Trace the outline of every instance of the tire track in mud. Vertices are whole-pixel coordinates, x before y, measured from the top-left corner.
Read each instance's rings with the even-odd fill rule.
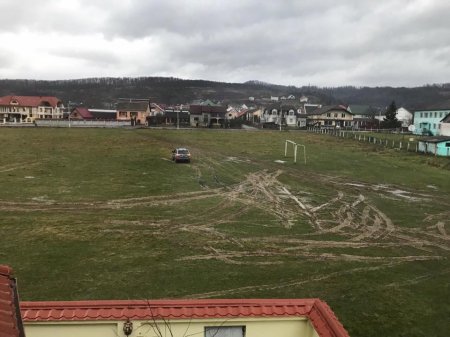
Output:
[[[27,170],[31,167],[36,165],[40,163],[38,162],[31,162],[29,163],[17,163],[0,166],[0,173],[8,172],[22,169]]]
[[[187,295],[186,298],[207,298],[224,297],[233,295],[237,295],[254,291],[258,292],[286,288],[297,287],[314,282],[320,282],[329,279],[343,276],[355,273],[375,271],[382,269],[391,268],[406,262],[407,261],[395,261],[376,266],[360,267],[352,268],[330,273],[323,275],[311,277],[303,280],[290,280],[283,282],[276,281],[278,282],[275,284],[268,284],[254,285],[235,288],[217,291]]]
[[[414,256],[395,257],[366,257],[357,255],[310,252],[314,250],[349,248],[363,248],[377,247],[381,248],[410,247],[429,253],[428,259],[436,259],[436,250],[442,252],[450,250],[450,240],[445,227],[449,222],[447,212],[427,217],[424,222],[432,223],[425,229],[411,229],[395,226],[388,216],[372,204],[363,193],[364,189],[374,189],[370,186],[357,184],[356,193],[350,195],[348,191],[336,190],[336,195],[318,205],[313,205],[299,193],[294,193],[284,184],[279,181],[282,169],[271,172],[264,170],[248,174],[244,180],[236,185],[198,191],[157,196],[149,196],[117,199],[101,202],[60,203],[49,200],[38,202],[18,202],[0,201],[0,211],[59,211],[112,209],[113,210],[174,204],[212,198],[221,198],[219,203],[204,210],[175,218],[169,221],[165,220],[158,233],[162,236],[169,231],[185,231],[194,233],[218,245],[231,243],[240,248],[241,252],[227,253],[222,251],[217,247],[206,249],[205,255],[184,257],[191,260],[216,258],[232,264],[247,263],[240,260],[250,257],[262,256],[275,258],[270,263],[282,263],[276,259],[290,255],[313,259],[330,259],[354,261],[365,261],[394,260],[400,258],[414,258]],[[281,226],[288,230],[293,227],[298,220],[307,221],[311,226],[314,235],[318,235],[319,240],[307,240],[308,234],[298,235],[303,239],[280,238],[276,236],[259,237],[255,240],[244,238],[237,238],[215,227],[218,225],[231,223],[242,214],[254,208],[275,217]],[[270,245],[271,250],[259,249],[258,255],[244,249],[251,242],[253,248],[263,245]],[[333,177],[316,175],[317,183],[335,184]],[[342,236],[344,240],[320,240],[320,235],[333,234]],[[418,254],[415,259],[426,259],[425,255]],[[341,180],[337,185],[342,186]]]

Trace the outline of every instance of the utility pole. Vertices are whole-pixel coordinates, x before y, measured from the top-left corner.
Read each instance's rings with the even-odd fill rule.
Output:
[[[179,110],[177,110],[177,129],[179,129],[179,115],[180,111],[182,111],[183,106],[181,103]]]
[[[70,129],[71,125],[71,119],[70,115],[71,115],[70,107],[70,103],[71,103],[69,99],[68,104],[68,114],[69,126]]]

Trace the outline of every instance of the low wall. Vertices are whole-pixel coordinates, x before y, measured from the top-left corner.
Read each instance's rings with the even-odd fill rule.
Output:
[[[101,128],[114,128],[127,126],[131,125],[129,121],[113,121],[91,120],[68,120],[64,119],[56,120],[51,120],[48,119],[44,120],[35,120],[35,125],[39,127],[80,127],[84,128],[88,127]]]

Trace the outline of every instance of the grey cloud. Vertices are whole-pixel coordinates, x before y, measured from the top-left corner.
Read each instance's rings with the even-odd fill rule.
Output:
[[[116,64],[120,64],[120,57],[110,52],[101,50],[80,48],[74,45],[71,49],[62,49],[58,48],[52,51],[53,55],[65,58],[73,59],[94,65],[108,64],[109,65]]]
[[[303,85],[302,81],[319,85],[336,85],[421,84],[450,78],[447,55],[450,42],[450,24],[445,14],[450,12],[450,2],[437,0],[359,0],[319,0],[256,1],[184,0],[149,1],[137,0],[85,0],[71,1],[67,8],[64,1],[50,0],[39,1],[23,0],[19,3],[0,0],[0,30],[8,32],[27,30],[38,32],[83,36],[99,35],[112,45],[119,39],[143,44],[146,50],[152,46],[151,55],[137,55],[132,49],[128,52],[132,58],[127,61],[122,54],[100,50],[95,46],[84,44],[62,51],[54,47],[53,55],[80,60],[102,73],[106,64],[123,67],[124,75],[145,75],[162,74],[229,81],[230,78],[240,81],[258,79],[286,84]],[[123,64],[135,62],[135,67]]]

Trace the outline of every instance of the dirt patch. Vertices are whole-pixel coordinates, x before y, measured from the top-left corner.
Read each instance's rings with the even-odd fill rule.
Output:
[[[193,233],[207,242],[203,254],[180,257],[186,261],[205,260],[215,259],[228,264],[280,264],[288,257],[299,257],[312,260],[334,260],[363,262],[431,260],[443,257],[443,253],[450,251],[450,239],[447,228],[450,224],[450,211],[428,216],[424,220],[426,227],[420,228],[407,228],[396,226],[391,219],[371,202],[365,191],[389,191],[402,198],[406,197],[415,200],[417,194],[383,185],[374,185],[343,182],[335,177],[312,174],[311,178],[319,184],[333,187],[335,194],[319,204],[313,202],[309,191],[295,190],[280,182],[279,178],[284,172],[280,170],[270,171],[264,170],[248,174],[240,183],[229,187],[207,188],[199,191],[153,196],[117,199],[101,202],[60,203],[43,196],[36,197],[30,202],[16,202],[0,201],[0,210],[15,211],[50,211],[54,210],[70,212],[83,210],[122,209],[163,205],[164,206],[218,197],[222,201],[212,206],[178,217],[156,221],[140,221],[110,220],[111,230],[117,231],[127,227],[144,227],[153,235],[166,237],[181,232]],[[298,234],[294,237],[286,236],[238,237],[221,229],[234,222],[243,214],[255,209],[275,219],[278,226],[289,231],[300,221],[309,224],[312,232],[307,234]],[[398,256],[366,256],[356,253],[357,248],[394,249],[398,247],[407,247],[417,249],[421,254]],[[355,249],[355,254],[339,254],[323,250],[343,249]],[[201,169],[196,167],[197,179],[202,180]],[[324,239],[324,235],[334,237],[337,239]],[[351,186],[347,190],[342,186]]]
[[[6,165],[0,166],[0,173],[8,172],[13,171],[24,169],[27,169],[27,171],[30,167],[35,165],[39,163],[37,162],[32,162],[28,163],[17,163]]]

